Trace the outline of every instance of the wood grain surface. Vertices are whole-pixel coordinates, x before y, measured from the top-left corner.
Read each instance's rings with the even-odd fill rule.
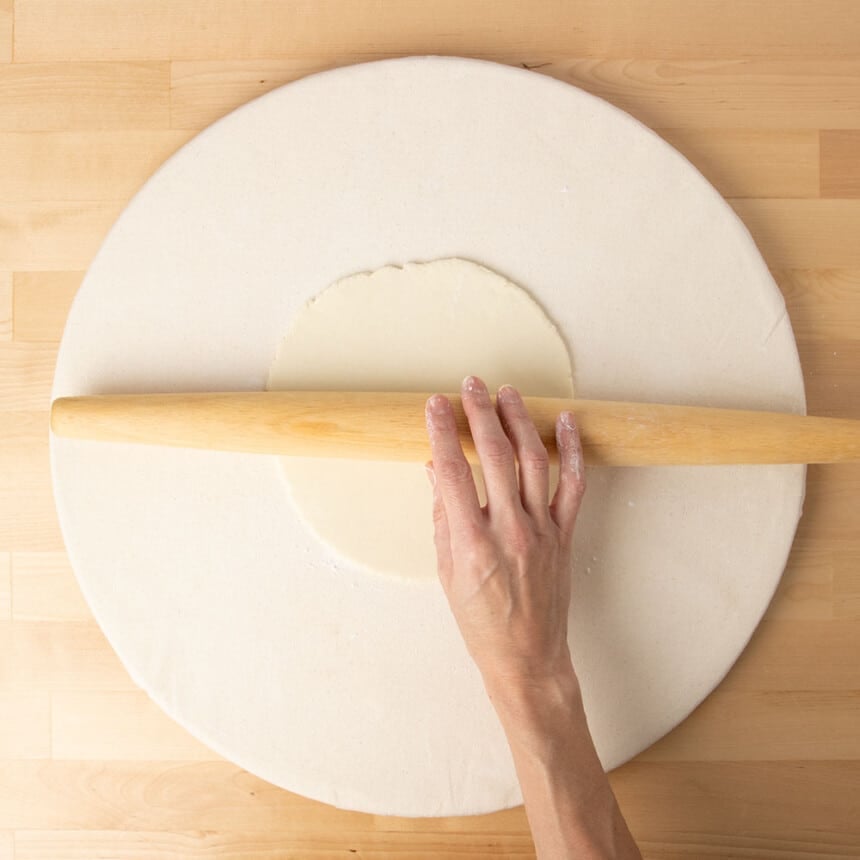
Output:
[[[405,820],[343,812],[279,790],[214,755],[170,721],[134,685],[90,617],[66,560],[53,506],[46,442],[49,388],[66,311],[101,240],[131,195],[161,162],[199,130],[250,98],[310,72],[358,61],[417,53],[459,54],[499,60],[575,84],[628,110],[681,150],[725,195],[749,227],[784,292],[798,341],[812,412],[860,419],[860,3],[848,0],[286,0],[0,0],[0,860],[89,860],[93,858],[311,858],[532,857],[533,851],[522,809],[465,819]],[[647,858],[857,858],[860,843],[860,465],[811,467],[804,516],[780,590],[745,653],[717,691],[675,731],[611,776],[622,806]]]

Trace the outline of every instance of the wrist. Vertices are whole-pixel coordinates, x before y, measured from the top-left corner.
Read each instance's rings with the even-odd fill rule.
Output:
[[[572,665],[569,663],[555,671],[537,676],[512,678],[503,676],[484,677],[485,687],[511,744],[520,743],[531,748],[543,745],[553,746],[556,739],[568,736],[579,725],[585,728],[585,717],[579,683]]]

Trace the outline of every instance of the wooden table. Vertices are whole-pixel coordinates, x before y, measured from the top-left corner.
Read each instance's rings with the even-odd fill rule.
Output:
[[[130,196],[166,157],[209,123],[252,97],[311,72],[351,62],[416,53],[466,54],[521,65],[578,85],[633,113],[680,149],[725,195],[750,228],[785,294],[805,369],[810,412],[860,418],[860,4],[847,0],[804,2],[701,0],[542,2],[535,0],[321,0],[314,2],[263,0],[0,0],[0,858],[373,857],[527,857],[533,854],[523,809],[469,819],[401,820],[342,812],[274,788],[214,755],[161,714],[131,682],[89,615],[68,566],[53,507],[46,440],[49,387],[65,314],[93,254]],[[848,858],[860,853],[860,466],[810,468],[806,510],[782,587],[746,652],[720,688],[676,731],[611,776],[622,806],[647,857]]]

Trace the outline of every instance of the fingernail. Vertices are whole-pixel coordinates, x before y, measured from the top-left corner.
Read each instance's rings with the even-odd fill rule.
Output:
[[[487,390],[486,386],[482,380],[475,376],[468,376],[463,380],[462,387],[464,391],[475,394],[486,394]]]
[[[426,409],[432,415],[444,415],[449,407],[449,403],[446,397],[443,395],[436,394],[428,399]]]
[[[566,429],[571,430],[575,430],[576,428],[575,420],[572,412],[562,412],[560,415],[560,420],[562,424]]]
[[[499,388],[498,393],[498,399],[508,403],[514,403],[518,401],[520,397],[518,392],[513,386],[506,384]]]
[[[435,488],[436,481],[435,477],[435,473],[431,465],[425,465],[425,471],[432,488]]]

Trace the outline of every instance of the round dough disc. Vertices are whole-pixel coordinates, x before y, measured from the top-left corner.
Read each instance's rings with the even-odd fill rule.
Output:
[[[306,302],[343,276],[392,264],[454,257],[478,261],[529,290],[572,347],[577,396],[802,411],[805,403],[797,352],[782,298],[746,229],[712,187],[671,147],[622,111],[569,85],[522,69],[460,58],[405,58],[347,67],[304,78],[245,105],[192,140],[158,171],[124,211],[97,254],[71,309],[57,364],[53,396],[122,392],[262,390],[279,342]],[[485,812],[516,804],[521,796],[505,739],[437,583],[374,575],[336,555],[306,527],[288,499],[278,458],[50,438],[58,514],[73,566],[96,618],[134,679],[172,716],[215,750],[276,785],[340,806],[386,814],[441,815]],[[794,534],[803,496],[803,466],[592,469],[575,544],[571,644],[597,749],[607,769],[628,760],[678,723],[714,688],[743,649],[777,586]]]
[[[529,396],[572,397],[571,368],[567,350],[557,329],[524,290],[484,267],[470,261],[449,259],[381,269],[345,277],[309,301],[292,322],[270,371],[267,388],[279,390],[332,390],[456,392],[467,373],[481,376],[492,390],[508,382]],[[432,535],[432,495],[422,464],[289,457],[281,460],[292,498],[300,515],[319,537],[346,558],[373,571],[409,578],[432,579],[436,577],[436,558]],[[482,491],[480,467],[472,470]]]

